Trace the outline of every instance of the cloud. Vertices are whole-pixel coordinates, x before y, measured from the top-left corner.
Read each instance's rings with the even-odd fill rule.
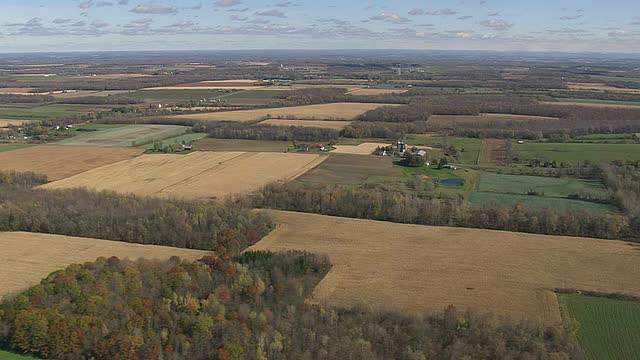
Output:
[[[118,5],[127,5],[129,4],[129,0],[119,0],[118,3]]]
[[[473,16],[467,15],[465,16],[461,16],[456,19],[460,20],[467,20],[473,18]]]
[[[82,9],[87,9],[91,8],[94,4],[94,1],[92,0],[88,0],[90,1],[84,1],[80,3],[79,3],[78,7]]]
[[[156,5],[139,5],[134,8],[130,10],[130,12],[140,14],[174,14],[178,12],[176,8],[167,7]]]
[[[495,19],[490,19],[488,20],[484,20],[479,22],[480,25],[489,28],[500,31],[505,31],[511,29],[513,26],[513,24],[508,23],[503,20]]]
[[[242,2],[241,0],[218,0],[214,2],[214,5],[220,7],[231,7],[236,6],[243,3]]]
[[[113,6],[114,4],[112,2],[106,1],[100,1],[96,3],[96,6],[99,7]]]
[[[411,20],[393,13],[384,13],[379,15],[375,16],[369,18],[369,20],[374,21],[380,21],[397,24],[401,24],[410,22]]]
[[[430,10],[425,12],[426,15],[439,16],[446,16],[453,15],[457,14],[457,12],[447,8],[448,9],[440,9]]]
[[[293,5],[294,4],[290,1],[287,1],[283,2],[277,3],[273,6],[278,7],[289,7]]]
[[[72,19],[64,18],[57,18],[52,21],[55,24],[65,24],[70,22],[71,20]]]
[[[286,16],[283,12],[276,10],[263,10],[255,12],[255,15],[259,16],[272,17],[282,18],[286,18]]]
[[[640,25],[640,16],[635,16],[637,17],[633,17],[632,22],[631,21],[630,25]]]
[[[230,16],[230,19],[234,21],[245,21],[249,19],[246,17],[240,17],[239,15],[235,15],[235,14]]]
[[[96,20],[91,23],[91,25],[92,27],[97,28],[104,28],[109,26],[109,23],[106,22],[101,20]]]
[[[564,16],[560,17],[561,20],[566,21],[570,21],[579,19],[583,17],[583,15],[576,15],[574,16]]]

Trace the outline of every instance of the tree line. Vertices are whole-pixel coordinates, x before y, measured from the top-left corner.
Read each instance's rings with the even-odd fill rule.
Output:
[[[305,299],[331,266],[325,257],[301,253],[276,254],[262,252],[245,254],[239,258],[207,257],[195,263],[174,258],[163,262],[139,260],[135,262],[101,258],[92,263],[73,265],[52,274],[36,286],[13,298],[0,302],[0,347],[46,359],[222,359],[411,359],[518,358],[543,358],[568,359],[579,354],[575,343],[559,329],[547,328],[532,322],[505,324],[490,317],[461,311],[450,305],[439,314],[422,316],[360,309],[327,308],[308,304]]]
[[[109,192],[96,192],[83,189],[57,190],[39,190],[31,187],[43,183],[43,177],[35,174],[0,173],[0,231],[21,231],[47,233],[147,244],[216,251],[222,253],[237,253],[259,240],[271,231],[273,224],[266,214],[252,212],[250,207],[243,201],[205,202],[193,202],[121,195]]]
[[[510,207],[504,207],[493,204],[478,205],[469,203],[461,198],[438,197],[429,192],[415,194],[368,187],[360,188],[338,185],[289,183],[268,185],[252,198],[256,207],[313,213],[336,216],[425,225],[475,228],[540,234],[640,241],[640,222],[638,216],[612,215],[584,210],[559,210],[531,208],[521,204]]]

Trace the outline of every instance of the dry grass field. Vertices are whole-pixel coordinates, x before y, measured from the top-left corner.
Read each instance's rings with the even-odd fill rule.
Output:
[[[0,170],[25,172],[29,171],[44,174],[52,181],[63,179],[95,168],[133,158],[142,154],[143,149],[111,148],[84,146],[75,147],[61,146],[48,146],[37,146],[5,152],[0,152]]]
[[[134,260],[139,258],[164,260],[176,255],[185,259],[196,260],[206,256],[208,252],[204,251],[175,248],[160,246],[133,244],[96,239],[32,233],[11,232],[9,233],[0,233],[0,286],[0,297],[12,294],[37,284],[52,272],[63,268],[74,263],[82,263],[92,261],[99,257],[109,257],[113,256]]]
[[[373,307],[399,309],[420,312],[439,312],[451,303],[461,309],[472,309],[481,313],[489,312],[509,318],[541,320],[550,325],[558,325],[561,320],[554,288],[572,288],[610,293],[619,292],[640,296],[640,247],[629,243],[581,238],[561,237],[472,229],[420,226],[297,213],[272,211],[278,228],[249,250],[301,250],[328,255],[334,266],[313,292],[313,301],[340,306],[370,303]]]
[[[275,108],[221,112],[179,115],[174,117],[206,121],[256,121],[270,114],[272,118],[290,119],[317,120],[351,120],[360,115],[370,110],[387,105],[385,104],[359,103],[333,103],[328,104]]]
[[[220,198],[228,195],[251,192],[271,182],[285,182],[297,178],[324,161],[326,156],[307,154],[246,152],[196,152],[186,155],[144,155],[133,159],[102,167],[59,181],[47,184],[41,187],[47,189],[73,188],[84,187],[97,190],[107,190],[146,196],[154,196],[175,198],[198,199]]]
[[[517,122],[533,120],[559,120],[558,118],[538,116],[503,114],[492,114],[484,113],[478,116],[468,115],[433,115],[429,117],[428,121],[432,124],[448,126],[454,126],[459,124],[461,125],[469,123],[476,123],[481,121],[486,122]]]
[[[336,149],[331,152],[333,154],[344,154],[365,155],[370,155],[379,147],[385,147],[390,145],[386,143],[363,143],[359,145],[335,145]]]
[[[358,88],[347,92],[352,95],[361,96],[373,96],[377,95],[396,94],[400,94],[409,91],[405,89],[386,89],[364,88]]]
[[[495,139],[484,139],[482,143],[480,151],[479,165],[485,165],[506,166],[508,162],[507,144],[509,140]]]
[[[22,120],[18,120],[4,119],[0,119],[0,127],[6,127],[10,125],[21,125],[26,121]]]
[[[637,105],[613,104],[601,103],[597,103],[575,102],[561,102],[539,102],[544,105],[565,106],[580,106],[584,107],[603,108],[603,107],[610,108],[622,108],[633,109],[637,109],[640,107]]]
[[[285,126],[315,127],[317,128],[342,129],[346,127],[352,123],[351,121],[336,121],[314,120],[297,120],[275,119],[270,119],[259,123],[264,125]]]
[[[590,91],[594,90],[599,91],[621,92],[632,93],[640,93],[640,89],[635,89],[621,88],[599,83],[567,83],[567,87],[572,90],[583,90]]]

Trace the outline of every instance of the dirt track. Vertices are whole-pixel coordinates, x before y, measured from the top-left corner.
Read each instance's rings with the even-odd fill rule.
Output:
[[[508,140],[494,139],[485,139],[482,143],[480,155],[479,160],[479,165],[487,165],[504,166],[508,164]]]
[[[302,250],[329,255],[334,267],[314,292],[314,301],[331,305],[369,304],[375,307],[407,310],[418,312],[438,312],[450,304],[484,313],[488,312],[517,319],[523,318],[541,320],[550,325],[557,325],[561,321],[557,301],[552,288],[572,288],[612,293],[619,292],[640,296],[640,246],[617,241],[536,235],[485,230],[410,225],[277,211],[271,211],[279,227],[250,250]]]

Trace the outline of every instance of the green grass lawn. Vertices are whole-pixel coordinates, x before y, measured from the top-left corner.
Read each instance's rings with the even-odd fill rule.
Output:
[[[640,106],[640,102],[623,101],[605,100],[589,99],[567,98],[557,98],[558,102],[580,103],[591,104],[598,104],[619,105],[636,106]]]
[[[506,194],[487,192],[473,192],[470,196],[470,202],[477,204],[489,204],[493,203],[499,206],[511,207],[521,203],[533,208],[546,208],[560,210],[588,210],[596,212],[602,212],[614,214],[619,212],[615,207],[608,205],[584,201],[553,197],[535,196],[510,194]]]
[[[596,360],[619,359],[640,359],[640,303],[636,302],[578,295],[562,295],[559,299],[564,317],[573,319],[579,323],[577,334],[578,341],[588,359]]]
[[[0,360],[30,360],[37,359],[29,356],[20,355],[0,350]]]
[[[33,146],[34,145],[28,144],[0,144],[0,152],[10,151],[15,150],[26,148]]]
[[[504,175],[489,173],[483,173],[480,177],[480,182],[478,187],[478,191],[485,192],[489,192],[515,194],[523,195],[530,191],[534,191],[541,195],[549,197],[563,197],[565,198],[571,194],[577,194],[594,198],[604,198],[605,187],[598,181],[567,178],[510,175]]]
[[[626,160],[635,161],[640,160],[640,144],[608,144],[576,143],[546,143],[542,142],[538,143],[529,142],[524,144],[514,144],[513,150],[519,157],[522,162],[527,162],[532,159],[537,159],[543,161],[569,162],[573,164],[589,161],[593,163],[614,161],[615,160]]]
[[[428,136],[420,135],[407,135],[406,139],[408,146],[433,146],[437,144],[453,144],[460,152],[458,163],[470,165],[477,165],[480,152],[482,141],[481,139],[460,138],[454,137]]]
[[[160,141],[162,147],[173,145],[181,145],[183,141],[186,143],[192,143],[195,141],[205,138],[208,134],[200,133],[192,133],[169,138]],[[154,142],[152,142],[141,146],[140,147],[147,149],[154,149]]]

